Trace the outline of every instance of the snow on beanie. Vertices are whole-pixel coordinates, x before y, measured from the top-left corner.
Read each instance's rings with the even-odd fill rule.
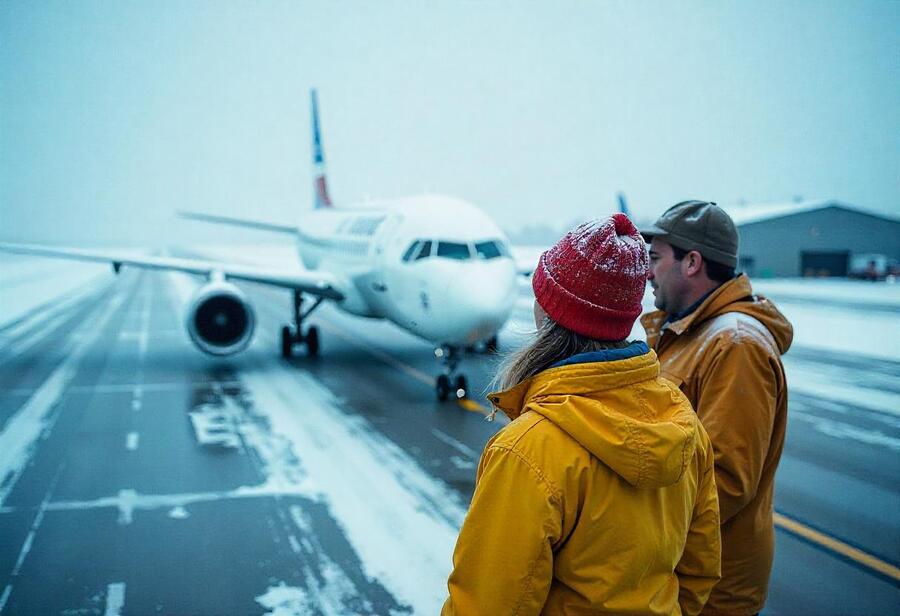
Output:
[[[569,330],[597,340],[616,341],[623,340],[630,334],[635,320],[642,311],[642,299],[645,292],[649,261],[646,246],[640,234],[626,215],[618,213],[609,218],[585,223],[568,233],[554,246],[542,254],[532,279],[535,298],[550,318]]]

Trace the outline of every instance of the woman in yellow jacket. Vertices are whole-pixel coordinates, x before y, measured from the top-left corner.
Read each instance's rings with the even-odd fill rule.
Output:
[[[488,442],[479,465],[474,496],[455,549],[443,614],[496,616],[503,614],[698,614],[720,575],[719,516],[710,441],[687,400],[675,386],[659,377],[657,355],[642,342],[626,342],[641,308],[649,263],[644,242],[626,215],[619,215],[579,227],[542,255],[533,278],[537,335],[534,341],[508,359],[497,378],[503,390],[488,397],[513,421]]]

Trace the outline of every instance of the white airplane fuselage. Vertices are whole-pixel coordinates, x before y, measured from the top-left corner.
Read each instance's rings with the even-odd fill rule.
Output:
[[[344,299],[337,304],[344,311],[356,315],[390,320],[398,326],[438,345],[467,346],[494,336],[507,320],[513,309],[517,292],[515,264],[509,253],[507,237],[488,216],[468,202],[441,196],[426,195],[390,202],[380,202],[350,209],[324,208],[306,213],[298,226],[298,250],[301,261],[307,269],[328,271],[343,281]]]

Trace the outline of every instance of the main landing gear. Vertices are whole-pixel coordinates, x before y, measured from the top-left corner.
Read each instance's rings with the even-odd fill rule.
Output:
[[[440,401],[445,401],[452,396],[456,399],[461,399],[467,397],[468,393],[467,379],[464,375],[455,373],[461,358],[461,351],[458,347],[450,346],[443,346],[435,349],[435,356],[443,363],[444,371],[436,380],[435,388],[437,396]]]
[[[320,350],[318,329],[314,326],[309,326],[304,334],[302,326],[303,320],[311,314],[325,299],[319,297],[304,313],[302,309],[303,297],[300,291],[295,290],[293,296],[294,326],[284,325],[281,331],[281,353],[284,358],[290,358],[293,353],[293,347],[298,344],[305,345],[309,356],[314,357],[318,356]]]

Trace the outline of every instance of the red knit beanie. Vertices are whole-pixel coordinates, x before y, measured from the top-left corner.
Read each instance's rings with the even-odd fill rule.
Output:
[[[626,215],[618,213],[609,218],[583,224],[568,233],[554,246],[542,254],[532,279],[535,298],[550,318],[569,330],[597,340],[616,341],[625,339],[631,331],[635,320],[641,313],[648,271],[649,258],[643,239]]]

